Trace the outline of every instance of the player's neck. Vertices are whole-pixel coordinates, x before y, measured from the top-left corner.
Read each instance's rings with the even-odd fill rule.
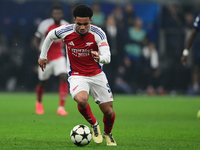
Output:
[[[60,21],[55,21],[54,19],[54,23],[57,25],[60,25]]]

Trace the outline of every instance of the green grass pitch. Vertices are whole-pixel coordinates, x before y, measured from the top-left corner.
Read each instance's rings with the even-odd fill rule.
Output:
[[[43,106],[45,111],[45,115],[35,115],[35,93],[0,93],[0,150],[76,150],[80,149],[89,150],[103,150],[107,149],[112,150],[200,150],[200,120],[196,116],[197,112],[200,107],[200,97],[174,96],[142,96],[114,95],[114,109],[116,113],[116,118],[114,127],[112,133],[118,145],[117,147],[107,147],[104,141],[99,145],[91,141],[90,144],[84,147],[78,147],[71,142],[69,134],[73,127],[78,124],[84,124],[90,126],[79,113],[77,109],[76,103],[69,94],[66,104],[66,108],[69,113],[69,116],[57,116],[56,112],[58,104],[58,93],[45,93],[43,100]],[[103,116],[97,105],[90,96],[89,101],[93,112],[100,124],[101,129],[103,132],[103,124],[102,120]]]

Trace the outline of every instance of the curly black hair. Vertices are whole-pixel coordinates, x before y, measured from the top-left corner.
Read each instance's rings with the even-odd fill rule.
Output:
[[[81,5],[76,6],[73,11],[73,15],[75,18],[78,17],[87,17],[91,18],[93,16],[93,12],[92,8],[87,5],[83,4],[79,4]]]

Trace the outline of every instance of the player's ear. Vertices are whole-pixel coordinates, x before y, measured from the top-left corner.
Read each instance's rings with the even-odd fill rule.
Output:
[[[90,23],[92,23],[92,18],[90,18]]]
[[[74,23],[76,19],[74,16]]]

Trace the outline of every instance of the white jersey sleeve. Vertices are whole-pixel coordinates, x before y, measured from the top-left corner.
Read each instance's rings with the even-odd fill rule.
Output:
[[[54,29],[50,31],[46,37],[43,43],[42,48],[40,55],[40,59],[47,59],[47,53],[50,47],[54,40],[59,39],[56,35],[56,33],[55,35],[56,29]]]
[[[101,29],[100,28],[97,30],[101,31],[99,33],[103,34],[100,36],[96,34],[95,37],[99,50],[99,52],[100,58],[99,63],[103,64],[107,64],[110,63],[111,59],[111,57],[110,48],[108,44],[107,39],[105,32]],[[102,37],[104,38],[101,38]]]
[[[57,31],[62,31],[66,29],[66,25],[63,25],[50,31],[46,37],[43,43],[42,48],[40,55],[40,58],[43,59],[47,59],[47,53],[50,47],[54,40],[61,39],[63,39],[66,35],[61,34],[60,36]]]
[[[70,25],[64,25],[56,29],[56,34],[59,38],[63,39],[69,34],[73,32],[74,32],[75,28],[74,30],[74,25],[72,24],[68,24]]]

